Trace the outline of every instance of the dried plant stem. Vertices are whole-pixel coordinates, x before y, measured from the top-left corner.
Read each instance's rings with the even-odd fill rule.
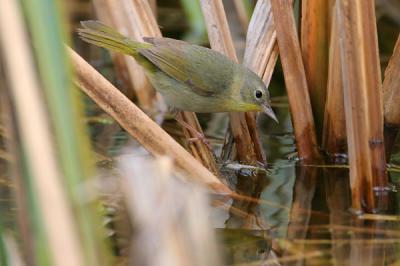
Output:
[[[318,139],[321,139],[323,125],[328,69],[328,55],[330,24],[330,9],[331,5],[329,0],[322,1],[318,0],[302,0],[301,31],[301,46],[304,66],[306,74],[311,103],[315,121],[315,125]]]
[[[153,13],[154,17],[158,16],[157,15],[157,0],[148,0],[149,2],[149,4]]]
[[[34,67],[34,63],[31,59],[30,48],[28,47],[29,39],[25,32],[22,18],[18,9],[18,3],[14,1],[0,1],[0,45],[4,59],[6,74],[9,78],[11,97],[15,108],[17,125],[20,133],[22,149],[25,153],[24,159],[29,164],[27,168],[32,179],[33,192],[36,197],[45,231],[54,265],[84,265],[84,257],[78,231],[75,224],[74,216],[67,200],[67,196],[62,183],[62,176],[56,158],[57,153],[52,141],[53,137],[49,126],[51,122],[45,110],[45,105]]]
[[[297,34],[293,12],[292,3],[288,0],[281,1],[279,0],[271,0],[271,3],[278,42],[281,59],[289,101],[294,129],[299,157],[304,160],[313,160],[319,157],[317,148],[317,144],[314,123],[309,96],[305,71],[302,60],[300,47]]]
[[[242,162],[251,164],[255,164],[257,161],[264,162],[265,160],[265,155],[263,154],[257,131],[255,119],[253,115],[246,115],[243,113],[230,113],[230,119],[231,127],[236,146],[238,159]],[[236,55],[223,6],[222,1],[208,0],[200,0],[201,6],[207,27],[211,48],[226,55],[236,62],[238,61]]]
[[[324,120],[324,124],[322,144],[323,147],[328,154],[333,155],[346,152],[347,148],[346,135],[346,126],[344,110],[344,105],[340,58],[338,26],[335,14],[333,17],[330,41],[329,62],[328,79],[326,101]]]
[[[176,166],[197,181],[208,185],[215,190],[221,192],[229,192],[229,189],[223,184],[211,173],[197,161],[182,147],[153,121],[120,92],[100,74],[78,55],[74,51],[69,50],[73,65],[75,69],[78,79],[77,83],[80,88],[104,110],[110,115],[132,136],[150,152],[155,155],[166,155],[172,157]]]
[[[243,63],[245,65],[256,73],[261,77],[266,78],[266,85],[268,86],[274,68],[277,60],[278,54],[275,27],[272,15],[270,1],[266,0],[258,0],[249,25],[246,40],[246,46]]]
[[[400,99],[400,34],[394,48],[393,54],[390,60],[385,72],[385,76],[383,84],[384,102],[384,109],[385,131],[385,148],[388,161],[389,160],[391,153],[392,148],[397,135],[400,128],[400,105],[399,107]]]
[[[143,37],[162,37],[162,36],[150,7],[148,0],[123,0],[119,1],[109,0],[95,0],[98,1],[107,1],[108,13],[110,13],[115,25],[122,33],[127,35],[138,41],[143,41]],[[126,56],[129,68],[129,72],[131,76],[139,86],[135,86],[138,95],[139,103],[144,102],[146,106],[150,106],[156,99],[160,99],[156,94],[154,89],[152,88],[145,75],[142,68],[138,65],[132,57]],[[194,145],[191,145],[191,151],[195,158],[202,162],[207,168],[215,173],[217,172],[217,167],[213,155],[203,142],[198,142]],[[204,134],[195,114],[190,112],[186,112],[182,116],[183,120],[199,133]],[[188,140],[197,137],[195,132],[182,128]],[[142,103],[140,107],[145,107]]]
[[[371,210],[375,208],[386,208],[378,205],[375,200],[374,187],[382,188],[387,186],[387,178],[385,170],[385,158],[383,138],[383,115],[381,81],[380,67],[378,54],[377,37],[374,6],[374,1],[370,0],[359,1],[345,0],[336,1],[338,25],[340,29],[340,45],[346,122],[349,158],[353,208],[358,210],[364,208]],[[378,199],[386,200],[384,196]]]

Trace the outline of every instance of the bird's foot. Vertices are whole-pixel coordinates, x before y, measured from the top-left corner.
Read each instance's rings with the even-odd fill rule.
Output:
[[[186,122],[177,117],[176,115],[175,119],[180,125],[192,133],[192,135],[196,135],[195,136],[187,139],[188,143],[193,143],[196,141],[201,141],[212,153],[213,151],[210,143],[203,133],[200,132],[192,126]]]

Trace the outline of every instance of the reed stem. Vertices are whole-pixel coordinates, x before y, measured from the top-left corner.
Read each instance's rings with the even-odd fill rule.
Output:
[[[271,0],[271,3],[280,55],[282,64],[290,107],[296,141],[297,150],[300,158],[306,161],[313,160],[319,158],[315,129],[305,71],[302,59],[295,21],[293,13],[293,9],[291,1],[287,0],[282,1],[278,0]]]
[[[381,81],[380,67],[378,51],[374,1],[370,0],[359,1],[345,0],[338,0],[336,3],[339,34],[345,110],[350,171],[350,177],[353,207],[357,210],[366,209],[371,211],[378,207],[385,209],[386,206],[378,206],[374,189],[378,190],[378,198],[383,200],[382,204],[385,205],[385,197],[382,189],[387,186],[386,166],[383,137],[383,115]]]
[[[346,126],[344,110],[344,105],[342,80],[339,44],[339,32],[336,15],[333,15],[330,42],[328,78],[326,101],[324,117],[324,123],[322,143],[322,147],[328,154],[333,156],[347,152],[346,130]]]
[[[301,29],[301,45],[303,60],[311,103],[314,118],[317,137],[320,141],[322,137],[322,133],[327,85],[329,48],[330,16],[330,9],[331,5],[329,0],[322,1],[318,0],[302,0]]]

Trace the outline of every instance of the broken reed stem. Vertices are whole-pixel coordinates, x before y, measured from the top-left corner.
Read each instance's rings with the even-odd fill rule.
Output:
[[[345,153],[347,151],[346,128],[343,93],[341,70],[341,66],[339,44],[339,36],[336,16],[334,13],[332,20],[332,25],[330,41],[329,56],[328,78],[326,102],[324,117],[324,123],[322,145],[323,149],[330,155]]]
[[[291,112],[298,153],[299,157],[306,161],[315,160],[319,157],[313,117],[311,107],[304,66],[302,60],[301,52],[297,34],[292,4],[290,0],[271,0],[271,3],[276,31],[277,38],[287,91]]]
[[[400,33],[395,45],[394,50],[387,67],[385,71],[385,76],[383,84],[384,113],[385,131],[385,147],[387,159],[389,161],[392,149],[400,127],[400,105],[399,107],[400,99]]]
[[[261,162],[265,162],[265,156],[263,152],[259,138],[254,116],[243,113],[230,113],[230,120],[231,128],[236,146],[238,160],[243,163],[256,164],[257,161]],[[230,33],[222,1],[208,0],[200,0],[202,10],[206,24],[211,47],[215,50],[229,57],[236,62],[238,61],[232,39]]]
[[[301,25],[301,43],[302,55],[307,81],[310,98],[315,124],[316,131],[318,140],[321,140],[323,124],[325,104],[328,69],[328,59],[330,24],[330,11],[331,3],[327,0],[302,0]]]
[[[171,137],[137,107],[116,88],[77,54],[73,50],[69,49],[70,56],[78,79],[77,83],[80,88],[107,113],[111,116],[135,139],[145,147],[148,151],[154,155],[166,155],[171,157],[174,161],[175,165],[190,177],[199,182],[206,184],[216,191],[227,193],[231,191],[202,165],[197,161],[182,147]]]
[[[150,7],[148,0],[122,0],[118,1],[110,0],[97,0],[100,5],[102,1],[106,1],[108,11],[118,30],[138,41],[143,41],[143,37],[162,37],[161,33]],[[154,107],[155,99],[160,99],[160,96],[156,96],[155,92],[144,73],[142,67],[130,56],[125,56],[127,61],[130,75],[133,80],[139,85],[135,87],[138,95],[138,99],[141,107]],[[211,171],[217,174],[218,170],[213,154],[203,142],[197,142],[190,144],[192,154]],[[191,112],[185,112],[182,115],[183,120],[199,133],[204,134],[195,114]],[[194,132],[182,127],[187,140],[199,137]],[[149,109],[143,108],[148,113]]]
[[[357,210],[364,209],[371,211],[377,208],[386,209],[386,198],[381,191],[378,198],[382,203],[376,202],[374,188],[382,189],[387,186],[386,165],[383,138],[383,114],[382,101],[381,78],[377,39],[374,1],[370,0],[357,1],[349,0],[338,0],[336,3],[338,24],[340,40],[340,50],[342,66],[342,71],[345,111],[350,169],[350,177],[353,207]]]

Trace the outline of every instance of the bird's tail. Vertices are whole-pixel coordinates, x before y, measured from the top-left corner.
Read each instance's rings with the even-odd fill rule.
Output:
[[[148,48],[152,46],[151,44],[137,42],[131,40],[125,36],[119,33],[111,27],[105,25],[98,21],[91,20],[87,21],[82,21],[81,24],[84,28],[78,29],[78,33],[82,40],[92,44],[112,50],[118,52],[134,56],[138,54],[137,50],[143,48]]]

